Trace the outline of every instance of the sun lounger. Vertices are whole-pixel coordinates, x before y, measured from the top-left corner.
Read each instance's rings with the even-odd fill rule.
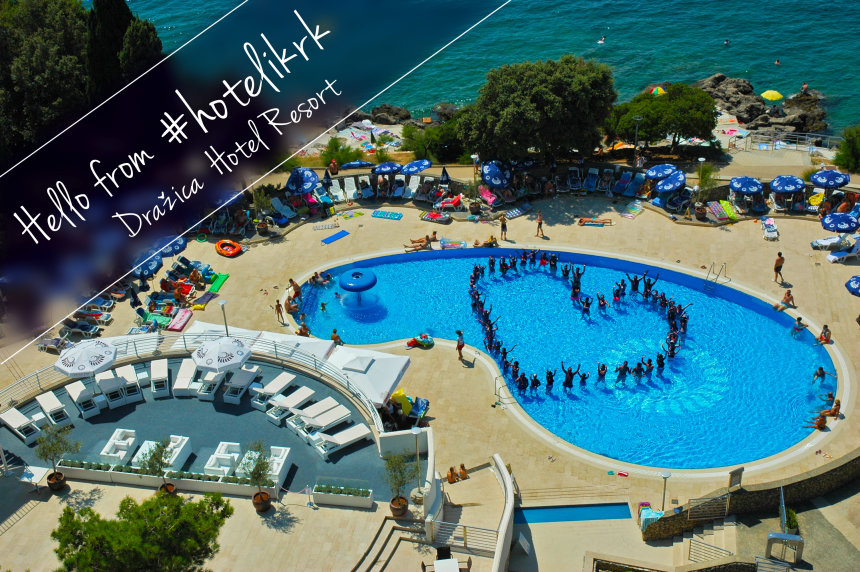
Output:
[[[609,168],[605,168],[600,176],[598,184],[598,190],[602,190],[606,192],[608,196],[612,196],[612,189],[614,170]]]
[[[405,200],[413,200],[414,197],[417,191],[417,186],[418,176],[411,178],[409,186],[405,184],[402,197]]]
[[[627,192],[627,188],[632,179],[632,173],[629,171],[624,171],[621,176],[615,184],[613,188],[612,192],[618,194],[624,194]],[[634,195],[625,195],[628,196],[636,196]]]
[[[101,327],[99,326],[82,321],[76,321],[67,319],[62,322],[63,326],[60,328],[59,333],[61,337],[65,337],[73,333],[77,333],[88,338],[97,335],[101,332]]]
[[[339,405],[335,398],[329,396],[322,400],[306,407],[302,409],[298,408],[290,408],[291,417],[290,415],[286,421],[287,426],[295,432],[304,425],[302,418],[313,418]]]
[[[368,185],[362,185],[360,188],[360,198],[364,200],[371,200],[375,198],[376,194],[372,186]]]
[[[109,325],[113,320],[113,316],[109,313],[91,310],[78,310],[71,318],[75,320],[103,326]]]
[[[340,203],[346,201],[346,195],[341,187],[340,180],[336,179],[333,179],[328,191],[334,203]]]
[[[274,378],[259,388],[252,387],[251,391],[254,395],[251,401],[251,406],[255,409],[262,411],[266,411],[269,406],[269,400],[285,391],[295,379],[295,375],[285,371],[279,374]]]
[[[580,170],[578,167],[569,167],[568,172],[567,181],[567,185],[570,191],[578,191],[582,189],[582,178]]]
[[[82,304],[82,308],[94,308],[98,310],[103,312],[107,312],[111,310],[115,305],[115,301],[111,298],[105,298],[100,296],[88,301],[85,300]]]
[[[686,188],[681,192],[672,196],[665,202],[664,211],[676,213],[680,212],[689,205],[692,194],[692,189]]]
[[[179,397],[192,396],[191,386],[196,374],[196,365],[192,359],[186,357],[182,362],[173,382],[173,393],[174,397]]]
[[[482,201],[488,205],[492,210],[500,200],[497,196],[490,191],[486,186],[481,185],[479,188],[479,195]]]
[[[20,412],[20,411],[13,407],[0,414],[0,421],[28,445],[34,442],[41,434],[41,430],[36,424],[34,420]]]
[[[140,389],[139,378],[133,365],[129,364],[115,369],[115,374],[123,383],[123,391],[126,399],[126,403],[132,403],[145,400]]]
[[[354,176],[350,176],[343,179],[344,187],[343,187],[345,194],[347,200],[355,200],[359,197],[358,190]]]
[[[209,371],[203,374],[199,380],[199,384],[192,384],[191,388],[198,399],[205,401],[214,401],[214,397],[221,384],[224,380],[226,373],[222,372],[218,373]]]
[[[266,411],[267,419],[274,424],[280,426],[282,422],[287,416],[291,415],[290,409],[298,407],[311,399],[314,394],[314,390],[306,386],[301,386],[288,395],[277,395],[269,400],[269,403],[272,407]]]
[[[352,444],[367,438],[372,438],[372,432],[365,423],[351,426],[333,435],[329,435],[325,433],[314,433],[311,439],[311,443],[314,448],[323,458],[327,459],[329,455]]]
[[[227,476],[231,475],[238,465],[242,453],[240,444],[232,442],[220,442],[212,455],[208,459],[204,467],[204,474],[216,476]]]
[[[150,389],[153,398],[170,397],[170,389],[168,381],[168,375],[169,371],[167,358],[150,361]]]
[[[224,402],[236,405],[240,404],[242,398],[248,390],[251,385],[258,376],[260,371],[258,366],[253,366],[245,365],[238,371],[233,373],[230,379],[225,384]]]
[[[311,442],[311,436],[317,432],[323,432],[350,419],[350,412],[344,405],[338,405],[314,417],[301,416],[301,424],[297,426],[296,431],[298,436],[307,442]]]
[[[735,211],[736,212],[741,215],[746,215],[748,211],[747,201],[746,200],[745,195],[740,195],[730,191],[729,197],[729,201]]]
[[[136,431],[129,429],[116,429],[111,436],[106,444],[101,451],[100,455],[102,462],[117,465],[125,464],[126,459],[130,458],[135,449],[137,442]]]
[[[66,348],[71,346],[73,343],[64,338],[58,338],[44,339],[37,342],[37,347],[39,351],[55,353],[59,354]]]
[[[297,218],[298,214],[287,205],[283,203],[279,197],[273,197],[271,200],[272,206],[277,212],[289,219]]]
[[[828,254],[827,259],[832,263],[844,263],[848,260],[856,259],[860,259],[860,241],[854,243],[853,247],[850,249],[845,251],[835,252]]]
[[[463,203],[463,195],[462,193],[452,198],[445,199],[439,202],[434,205],[434,209],[439,210],[451,210],[458,211],[465,210],[465,207]]]
[[[333,200],[328,194],[326,190],[322,185],[318,185],[313,192],[313,198],[317,201],[319,205],[326,207],[333,205]]]
[[[66,391],[80,412],[82,419],[88,419],[100,413],[100,409],[94,401],[92,391],[86,387],[82,381],[78,380],[65,386]]]
[[[40,407],[51,423],[59,427],[70,425],[72,421],[64,406],[55,395],[53,391],[48,391],[37,396],[36,399]]]
[[[779,240],[779,232],[777,226],[775,222],[772,218],[768,217],[760,217],[761,224],[763,233],[763,238],[766,240]]]
[[[599,171],[597,168],[590,168],[588,171],[587,176],[583,184],[583,190],[587,192],[593,192],[597,190]]]
[[[636,173],[628,185],[623,194],[628,197],[634,197],[643,198],[639,195],[641,195],[642,188],[645,181],[645,177],[643,173]]]
[[[775,212],[785,212],[787,208],[785,197],[785,195],[773,193],[771,193],[770,198],[773,208]]]

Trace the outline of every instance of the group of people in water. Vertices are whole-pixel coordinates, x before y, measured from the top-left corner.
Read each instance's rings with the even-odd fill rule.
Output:
[[[521,370],[519,361],[509,359],[516,345],[508,349],[496,335],[498,318],[492,320],[492,305],[488,309],[477,285],[488,272],[491,276],[498,271],[503,276],[510,272],[547,266],[554,275],[559,268],[558,255],[533,249],[514,252],[509,256],[490,257],[486,266],[478,264],[474,266],[470,277],[469,292],[472,308],[484,331],[484,347],[501,363],[503,374],[515,382],[520,393],[530,389],[533,393],[543,384],[536,372],[529,376]],[[686,310],[691,304],[683,305],[653,288],[660,276],[649,278],[647,269],[641,276],[625,274],[630,283],[630,294],[642,295],[642,302],[659,306],[659,311],[664,312],[669,328],[665,343],[661,343],[661,351],[656,354],[656,363],[643,355],[633,368],[625,361],[614,369],[619,383],[631,375],[638,380],[645,376],[650,376],[655,369],[661,371],[665,368],[666,358],[674,358],[681,347],[681,337],[687,333],[689,316]],[[594,298],[582,293],[582,281],[587,267],[563,264],[560,269],[562,278],[571,284],[570,297],[574,305],[579,306],[584,317],[588,317]],[[585,386],[590,375],[579,363],[576,369],[561,362],[561,368],[564,375],[563,388],[572,389],[577,378],[580,387]],[[612,305],[619,305],[625,300],[628,292],[627,281],[623,278],[613,286]],[[546,369],[544,379],[546,393],[552,391],[558,369]],[[609,368],[605,363],[597,362],[597,382],[604,381]],[[599,311],[607,311],[609,304],[601,292],[595,292]]]

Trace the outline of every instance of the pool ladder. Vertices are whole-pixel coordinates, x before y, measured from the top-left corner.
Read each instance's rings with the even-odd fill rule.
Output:
[[[719,282],[721,275],[727,283],[730,280],[727,275],[727,263],[724,262],[719,269],[715,271],[716,262],[712,262],[703,285],[703,290],[708,291],[712,291]]]

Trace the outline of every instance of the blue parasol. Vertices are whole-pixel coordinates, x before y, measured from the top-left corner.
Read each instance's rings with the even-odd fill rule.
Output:
[[[513,170],[518,171],[529,169],[537,165],[539,163],[534,159],[525,159],[523,160],[511,160],[511,163]]]
[[[814,173],[811,177],[811,182],[818,186],[832,189],[842,187],[846,185],[850,182],[850,175],[846,173],[842,173],[837,171],[829,171],[825,170]]]
[[[852,294],[856,296],[860,297],[860,275],[856,275],[851,277],[845,285],[847,290]]]
[[[664,179],[678,170],[677,167],[671,164],[659,164],[647,170],[645,175],[646,179],[654,179],[659,180]]]
[[[403,167],[400,164],[392,162],[385,162],[374,167],[372,171],[375,174],[388,174],[399,173]]]
[[[772,191],[777,194],[786,194],[804,190],[805,188],[805,182],[799,177],[791,175],[779,175],[770,182],[769,186]]]
[[[374,164],[370,162],[361,160],[356,160],[344,164],[339,167],[343,170],[355,169],[367,167],[372,167]]]
[[[655,188],[657,193],[660,194],[674,191],[682,187],[686,184],[686,177],[684,173],[677,170],[657,183]]]
[[[287,182],[286,187],[295,194],[303,194],[311,192],[316,186],[319,181],[319,177],[311,168],[298,167],[293,170]]]
[[[504,188],[509,186],[512,179],[511,170],[500,161],[496,160],[482,163],[481,168],[481,176],[483,181],[492,188]]]
[[[151,248],[142,254],[133,262],[133,267],[132,274],[138,278],[147,278],[152,276],[162,267],[162,258],[160,252]]]
[[[160,251],[161,256],[174,256],[184,251],[187,245],[187,241],[184,237],[180,236],[178,237],[165,237],[156,242],[155,249]]]
[[[328,169],[326,169],[324,175],[322,183],[322,185],[327,191],[333,184],[331,176]]]
[[[852,215],[845,213],[831,213],[821,219],[821,224],[824,229],[832,232],[847,233],[855,231],[860,227],[860,221]]]
[[[425,159],[420,159],[411,162],[405,165],[400,172],[405,175],[411,175],[419,173],[427,169],[432,166],[432,161]]]
[[[445,167],[443,165],[442,173],[441,173],[439,181],[440,185],[445,186],[450,185],[451,179]]]
[[[762,183],[756,179],[751,177],[732,177],[729,187],[735,193],[752,195],[761,193],[763,189]]]

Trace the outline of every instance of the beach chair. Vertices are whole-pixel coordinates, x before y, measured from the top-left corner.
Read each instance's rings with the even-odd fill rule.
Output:
[[[677,213],[683,211],[688,206],[689,206],[692,195],[692,189],[685,187],[684,190],[679,193],[672,196],[666,201],[664,209],[668,212]]]
[[[63,326],[60,328],[59,333],[61,337],[66,337],[73,333],[77,333],[85,337],[89,338],[99,334],[101,330],[101,327],[87,322],[67,319],[62,321]]]
[[[372,432],[365,423],[351,426],[333,435],[320,432],[314,433],[311,439],[311,444],[314,448],[324,459],[328,459],[329,455],[364,439],[368,438],[372,439]]]
[[[359,198],[357,185],[356,184],[356,179],[354,176],[351,176],[343,178],[343,189],[347,200],[356,200]]]
[[[187,396],[191,396],[192,394],[190,387],[196,375],[196,365],[192,359],[187,358],[182,361],[179,371],[176,374],[173,384],[173,393],[174,397]]]
[[[289,219],[295,218],[299,215],[295,211],[281,201],[280,197],[273,197],[271,200],[272,206],[277,212]]]
[[[811,242],[811,248],[815,250],[838,251],[849,250],[852,246],[852,242],[849,240],[847,235],[841,234],[815,240]]]
[[[306,407],[302,409],[294,408],[290,409],[291,416],[287,418],[286,423],[287,427],[296,432],[305,425],[303,418],[314,418],[339,405],[335,398],[329,396],[322,400]]]
[[[326,190],[322,185],[318,185],[313,192],[313,196],[316,201],[324,208],[326,208],[333,205],[333,200],[328,194]]]
[[[828,261],[832,263],[844,263],[849,260],[855,260],[860,259],[860,241],[858,241],[848,250],[830,253],[827,257]]]
[[[239,405],[242,398],[248,390],[251,385],[258,376],[260,371],[258,366],[254,366],[244,365],[238,372],[234,372],[230,379],[225,383],[225,391],[223,399],[225,403]]]
[[[401,180],[395,180],[393,188],[390,195],[392,199],[402,199],[405,191],[405,181]]]
[[[756,214],[762,215],[768,212],[769,208],[766,201],[763,193],[759,193],[752,196],[751,201],[750,211]]]
[[[343,405],[339,405],[322,413],[315,417],[301,417],[302,425],[298,427],[296,431],[298,436],[310,444],[313,435],[318,432],[323,432],[344,422],[350,418],[350,411]]]
[[[267,420],[276,425],[280,426],[282,422],[287,416],[291,415],[291,408],[295,408],[300,406],[310,400],[316,391],[306,386],[301,386],[288,395],[277,395],[269,400],[271,407],[266,412]]]
[[[0,414],[0,420],[4,424],[27,445],[34,443],[41,434],[41,430],[37,425],[34,420],[13,407]]]
[[[597,168],[589,168],[587,175],[582,187],[584,191],[589,192],[593,192],[597,190],[599,171]]]
[[[36,396],[36,400],[42,410],[51,423],[59,427],[63,427],[71,424],[72,420],[66,411],[65,407],[56,396],[53,391],[48,391],[44,393]]]
[[[83,419],[87,419],[100,413],[101,411],[94,401],[92,391],[86,387],[82,381],[78,380],[65,386],[66,391],[78,409]]]
[[[746,195],[740,195],[730,191],[728,200],[731,205],[736,212],[741,215],[745,215],[750,211],[750,206],[747,202]]]
[[[777,226],[775,222],[771,217],[760,217],[763,234],[763,238],[766,240],[779,240],[779,232]]]
[[[282,372],[261,387],[251,387],[251,391],[254,395],[251,401],[252,408],[265,412],[268,408],[270,399],[286,390],[295,379],[295,375],[288,372]]]
[[[645,181],[645,177],[643,173],[636,173],[628,185],[623,194],[627,197],[638,197],[641,193],[642,188]]]
[[[479,195],[481,200],[485,203],[492,209],[500,202],[500,199],[485,186],[481,185],[478,190],[479,190]]]
[[[39,340],[36,345],[38,350],[43,352],[60,353],[65,349],[73,344],[64,337],[60,338],[55,338]]]
[[[419,180],[419,176],[410,177],[409,184],[404,186],[402,198],[405,200],[413,200],[414,197],[417,191],[418,185],[417,181]]]
[[[335,203],[340,203],[346,201],[346,195],[344,191],[341,186],[341,179],[333,179],[331,185],[328,190],[328,192],[332,198]]]
[[[568,172],[567,181],[567,185],[570,191],[578,191],[582,189],[582,179],[580,169],[577,167],[569,167]]]
[[[601,190],[606,191],[607,195],[611,197],[613,180],[614,170],[610,168],[605,168],[602,173],[599,180],[597,190]]]
[[[444,199],[434,204],[434,209],[438,211],[450,210],[457,211],[466,210],[463,201],[463,195],[462,193],[452,198]]]
[[[627,188],[632,179],[632,172],[628,171],[623,171],[621,176],[615,184],[612,190],[613,193],[623,195],[627,192]],[[632,195],[625,195],[628,196],[634,196]]]
[[[784,195],[775,193],[770,193],[770,199],[771,203],[775,212],[786,212],[787,206],[786,199]]]

